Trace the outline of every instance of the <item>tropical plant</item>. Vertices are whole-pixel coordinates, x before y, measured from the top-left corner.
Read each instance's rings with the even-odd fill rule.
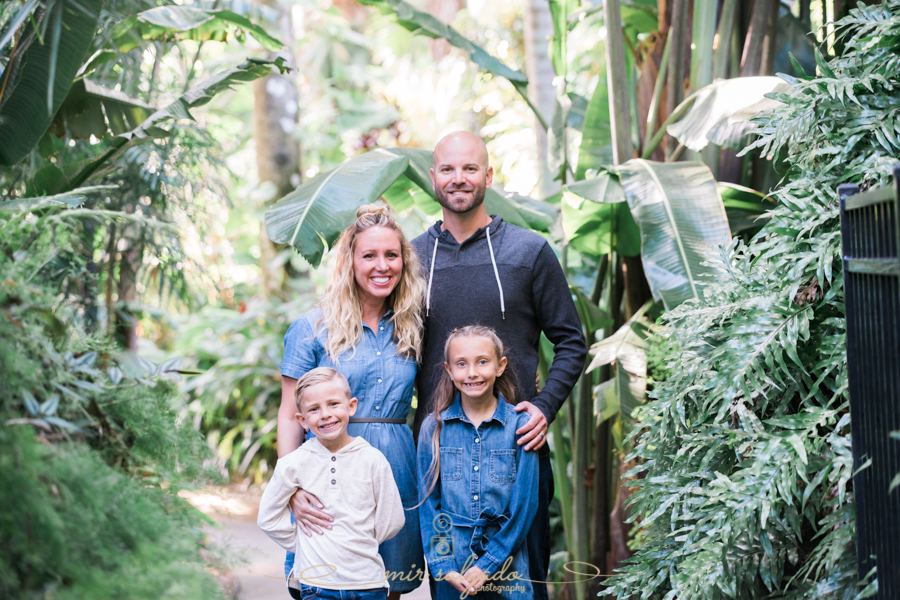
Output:
[[[856,573],[855,535],[840,232],[837,185],[850,181],[866,189],[887,182],[900,150],[891,100],[900,82],[900,62],[897,58],[900,3],[893,1],[874,6],[860,5],[835,25],[843,52],[828,62],[818,53],[818,75],[783,76],[792,89],[771,96],[781,104],[758,119],[758,139],[752,146],[771,156],[786,150],[787,182],[775,193],[780,204],[749,245],[737,240],[711,260],[720,273],[700,298],[686,301],[663,317],[660,335],[666,346],[666,377],[653,391],[654,401],[641,408],[633,458],[643,463],[630,473],[636,476],[631,519],[639,519],[647,537],[635,556],[610,583],[609,593],[619,597],[790,598],[854,598],[861,592],[874,593],[873,573]]]
[[[158,365],[121,353],[105,334],[91,335],[81,325],[75,304],[58,300],[59,279],[84,279],[91,276],[59,257],[72,253],[69,242],[79,242],[78,223],[84,216],[64,203],[41,208],[32,205],[0,212],[0,337],[0,376],[5,381],[0,401],[0,491],[5,509],[0,520],[0,544],[4,549],[0,567],[0,596],[22,600],[50,594],[57,598],[221,598],[220,586],[208,571],[222,568],[211,553],[204,558],[203,516],[175,494],[178,490],[217,476],[204,462],[209,455],[202,437],[182,418],[185,408],[171,378],[180,378],[175,363]]]
[[[250,60],[171,94],[157,77],[159,69],[141,70],[143,45],[122,55],[108,37],[121,11],[134,14],[149,5],[138,1],[29,0],[0,6],[0,194],[0,336],[0,373],[5,383],[0,402],[0,476],[5,513],[0,522],[0,596],[11,598],[146,598],[223,597],[214,574],[224,568],[208,546],[200,526],[209,521],[176,494],[182,488],[219,475],[173,381],[183,374],[177,359],[155,364],[123,348],[134,350],[135,290],[155,287],[162,294],[185,286],[187,278],[171,277],[190,261],[179,229],[213,208],[217,146],[202,129],[177,123],[191,117],[190,111],[236,83],[249,81],[281,67],[281,62]],[[159,111],[151,105],[159,93],[171,98]],[[158,62],[166,42],[154,43]]]

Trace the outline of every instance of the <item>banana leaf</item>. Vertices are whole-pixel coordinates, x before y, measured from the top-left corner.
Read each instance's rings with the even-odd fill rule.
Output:
[[[66,134],[74,138],[86,138],[92,135],[101,139],[109,134],[119,135],[137,127],[156,110],[153,106],[128,96],[124,93],[106,88],[82,77],[74,81],[65,100],[58,111],[51,130],[60,136]]]
[[[394,205],[395,210],[406,210],[415,205],[428,214],[435,214],[440,207],[434,199],[429,173],[432,163],[432,152],[421,149],[397,147],[388,149],[379,148],[353,158],[331,171],[321,174],[299,186],[269,209],[266,214],[266,228],[273,241],[294,246],[313,267],[318,266],[326,249],[332,246],[344,228],[352,222],[359,206],[383,198]],[[523,227],[547,231],[553,220],[553,208],[524,197],[489,189],[485,196],[485,206],[489,213],[502,216],[506,221]]]
[[[596,257],[609,253],[613,248],[623,256],[637,256],[641,249],[641,240],[640,231],[625,203],[626,199],[624,191],[615,174],[608,170],[603,169],[593,178],[576,182],[565,186],[561,205],[562,225],[568,241],[579,252]]]
[[[549,5],[554,32],[553,36],[549,42],[549,54],[556,76],[567,77],[567,41],[568,27],[567,16],[581,3],[574,0],[549,0]]]
[[[711,142],[717,145],[734,149],[741,149],[746,141],[746,135],[758,126],[749,121],[759,112],[781,105],[778,101],[765,97],[769,93],[786,91],[791,87],[778,77],[760,76],[718,80],[700,90],[692,107],[680,121],[668,126],[667,132],[691,150],[700,151]]]
[[[649,301],[627,322],[611,336],[602,340],[591,347],[590,352],[594,356],[587,370],[589,372],[603,365],[616,363],[616,372],[613,378],[600,384],[594,388],[594,414],[597,425],[609,419],[616,418],[612,430],[616,447],[622,449],[625,440],[633,427],[633,411],[646,402],[647,372],[647,357],[646,352],[649,327],[643,316],[653,303]]]
[[[80,0],[77,4],[71,0],[54,5],[54,14],[45,18],[50,19],[46,43],[32,43],[25,50],[14,80],[9,83],[0,106],[0,165],[11,166],[21,161],[36,144],[49,127],[58,109],[66,97],[95,33],[102,4],[101,0]],[[33,20],[25,29],[23,38],[34,32]]]
[[[232,11],[219,9],[206,9],[190,6],[161,6],[141,12],[126,19],[118,24],[112,29],[111,36],[121,52],[126,52],[138,46],[145,41],[167,41],[184,40],[207,41],[226,41],[229,34],[233,34],[239,41],[243,42],[245,32],[255,39],[267,50],[277,51],[284,47],[283,43],[270,35],[261,27],[253,23],[247,18]]]
[[[217,94],[232,88],[234,84],[252,81],[268,74],[275,68],[283,72],[286,68],[282,56],[272,61],[262,59],[250,58],[236,67],[228,69],[209,78],[186,92],[171,103],[153,113],[136,127],[113,138],[112,147],[97,158],[89,162],[76,173],[69,177],[70,189],[80,186],[91,177],[103,172],[103,168],[111,161],[133,145],[170,134],[159,126],[171,120],[192,119],[189,109],[206,104]]]
[[[21,198],[0,202],[0,210],[11,211],[31,211],[47,207],[65,205],[74,208],[80,206],[84,201],[88,194],[101,190],[114,189],[118,186],[108,185],[101,185],[78,188],[61,194],[45,196]]]
[[[699,162],[657,163],[639,159],[632,159],[618,167],[621,182],[633,217],[640,227],[642,243],[641,254],[645,272],[654,298],[662,300],[668,311],[687,299],[699,297],[703,287],[716,273],[714,269],[703,264],[711,247],[729,245],[731,234],[724,206],[711,173],[707,166]]]
[[[589,169],[597,169],[613,163],[613,158],[608,90],[605,63],[600,65],[601,72],[585,114],[582,126],[582,138],[579,150],[577,166],[575,170],[575,179],[580,180],[584,179]]]

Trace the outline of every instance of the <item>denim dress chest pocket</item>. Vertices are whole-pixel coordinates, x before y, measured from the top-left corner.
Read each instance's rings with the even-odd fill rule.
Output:
[[[440,448],[440,473],[442,481],[455,481],[461,479],[462,473],[462,448],[446,447]]]
[[[499,449],[497,450],[491,450],[490,459],[490,477],[493,482],[502,483],[513,483],[516,478],[516,449]]]

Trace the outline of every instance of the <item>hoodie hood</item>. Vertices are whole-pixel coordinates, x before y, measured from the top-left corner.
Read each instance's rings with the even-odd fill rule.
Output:
[[[491,240],[491,235],[497,233],[503,225],[503,219],[499,216],[492,216],[491,221],[487,226],[477,229],[475,233],[460,244],[448,230],[442,230],[443,221],[438,221],[427,231],[433,240],[426,296],[426,317],[430,315],[432,285],[438,246],[442,243],[461,248],[476,242],[482,238],[486,238],[491,261],[500,296],[500,305],[501,317],[505,321],[505,299]]]
[[[371,446],[366,440],[358,436],[352,439],[351,442],[336,452],[333,453],[320,443],[319,438],[313,438],[304,443],[302,447],[308,447],[308,450],[316,454],[333,455],[349,455]]]

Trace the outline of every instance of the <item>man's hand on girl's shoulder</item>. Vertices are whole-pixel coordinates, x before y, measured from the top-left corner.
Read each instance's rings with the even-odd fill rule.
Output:
[[[537,450],[545,445],[546,441],[546,434],[548,427],[548,422],[544,414],[540,409],[530,402],[523,401],[514,406],[515,411],[519,412],[526,410],[530,416],[530,420],[516,431],[516,435],[521,436],[516,443],[519,445],[526,444],[525,449],[527,451]]]

